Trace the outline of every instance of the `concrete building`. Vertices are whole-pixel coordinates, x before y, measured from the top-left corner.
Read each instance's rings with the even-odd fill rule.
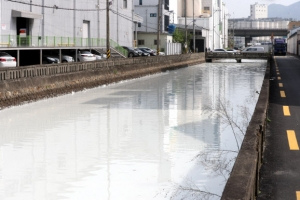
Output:
[[[264,4],[260,4],[256,3],[252,5],[250,5],[250,19],[255,19],[268,18],[268,5]]]
[[[93,39],[106,38],[106,0],[91,0],[87,1],[71,0],[48,1],[44,0],[34,0],[30,1],[1,1],[0,7],[1,11],[1,15],[0,19],[1,25],[0,33],[1,37],[0,40],[2,44],[9,39],[10,46],[16,46],[23,42],[30,46],[50,46],[65,43],[69,45],[76,46],[86,41],[81,39],[89,39],[89,45],[104,46],[103,42],[97,44],[93,43]],[[139,17],[133,13],[133,2],[128,0],[113,0],[110,9],[110,38],[116,43],[125,46],[132,46],[133,42],[134,19]],[[21,39],[23,37],[31,37],[26,41]]]
[[[289,31],[296,28],[300,27],[300,21],[290,21],[288,24],[288,29]]]
[[[178,17],[193,17],[193,6],[194,6],[194,14],[196,17],[200,17],[198,16],[202,15],[202,0],[181,0],[177,0],[177,13]],[[186,16],[185,13],[185,2],[186,4]],[[194,1],[194,5],[193,5],[193,1]]]
[[[134,0],[134,6],[135,12],[143,18],[143,23],[138,23],[137,34],[137,41],[136,46],[141,47],[148,47],[153,49],[157,49],[157,44],[158,19],[159,15],[158,10],[158,0]],[[160,14],[161,18],[160,23],[160,47],[161,51],[165,51],[166,43],[172,43],[172,36],[168,32],[168,28],[171,23],[173,23],[174,11],[169,10],[170,6],[169,4],[169,0],[161,1],[161,5]]]
[[[229,16],[225,4],[220,0],[202,0],[201,7],[201,12],[199,16],[195,15],[195,23],[194,21],[196,27],[202,27],[203,29],[202,33],[204,37],[205,41],[204,46],[211,49],[222,48],[228,48],[228,20]],[[193,16],[187,17],[187,21],[186,25],[189,26],[193,24]],[[185,17],[178,17],[178,23],[184,25],[185,25]],[[188,6],[186,10],[189,10]],[[198,48],[201,49],[203,48]]]

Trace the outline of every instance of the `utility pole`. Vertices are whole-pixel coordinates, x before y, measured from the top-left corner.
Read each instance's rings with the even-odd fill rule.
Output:
[[[158,12],[157,17],[158,15],[157,21],[158,19],[157,24],[157,56],[159,56],[160,48],[160,31],[161,15],[161,0],[158,0]]]
[[[110,23],[109,16],[109,7],[110,5],[109,0],[107,0],[106,5],[107,6],[106,11],[106,19],[107,17],[106,22],[107,23],[106,30],[107,28],[106,35],[107,39],[106,44],[107,51],[106,56],[107,54],[107,59],[111,58],[110,57],[110,52],[111,54],[110,49],[110,30],[109,21]]]
[[[195,26],[194,11],[194,0],[193,1],[193,52],[195,53],[196,52],[195,39]]]
[[[184,6],[185,20],[185,44],[186,54],[187,52],[187,45],[188,47],[187,42],[187,0],[184,1]]]

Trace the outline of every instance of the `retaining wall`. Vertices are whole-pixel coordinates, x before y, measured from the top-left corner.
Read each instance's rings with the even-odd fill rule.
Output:
[[[259,190],[259,172],[262,162],[264,135],[266,130],[266,126],[267,112],[269,100],[269,90],[270,70],[271,62],[273,61],[268,61],[268,65],[261,90],[255,110],[248,127],[240,150],[237,157],[233,168],[230,176],[227,182],[222,195],[221,200],[252,200],[256,199],[257,193]]]
[[[158,73],[164,71],[184,67],[190,65],[204,62],[204,53],[199,53],[195,54],[187,54],[168,56],[142,57],[114,59],[92,62],[70,63],[53,64],[38,66],[32,66],[13,68],[6,68],[0,69],[0,105],[1,109],[12,105],[17,105],[23,102],[34,101],[40,99],[81,90],[127,79],[136,78],[150,74]]]

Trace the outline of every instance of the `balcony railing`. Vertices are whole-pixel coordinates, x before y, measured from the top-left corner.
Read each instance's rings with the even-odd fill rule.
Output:
[[[78,47],[97,48],[101,47],[102,48],[106,48],[106,39],[100,38],[77,38],[69,37],[47,36],[43,37],[39,36],[30,36],[8,35],[1,35],[0,38],[0,48],[2,47],[17,48],[26,48],[49,47],[59,47],[57,48],[66,47]],[[114,41],[110,39],[110,47],[114,48],[116,50],[123,55],[127,56],[127,51],[119,45]]]

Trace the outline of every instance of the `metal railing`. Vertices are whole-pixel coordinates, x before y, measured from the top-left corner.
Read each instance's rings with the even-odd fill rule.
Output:
[[[66,47],[84,47],[91,48],[95,47],[99,48],[100,47],[105,47],[106,49],[106,39],[100,38],[76,38],[70,37],[48,36],[30,36],[8,35],[1,35],[0,38],[0,47],[18,48],[18,47],[22,48],[26,47],[26,48],[49,47],[59,47],[57,48]],[[110,39],[110,46],[116,50],[123,55],[127,57],[127,51],[114,41]]]

